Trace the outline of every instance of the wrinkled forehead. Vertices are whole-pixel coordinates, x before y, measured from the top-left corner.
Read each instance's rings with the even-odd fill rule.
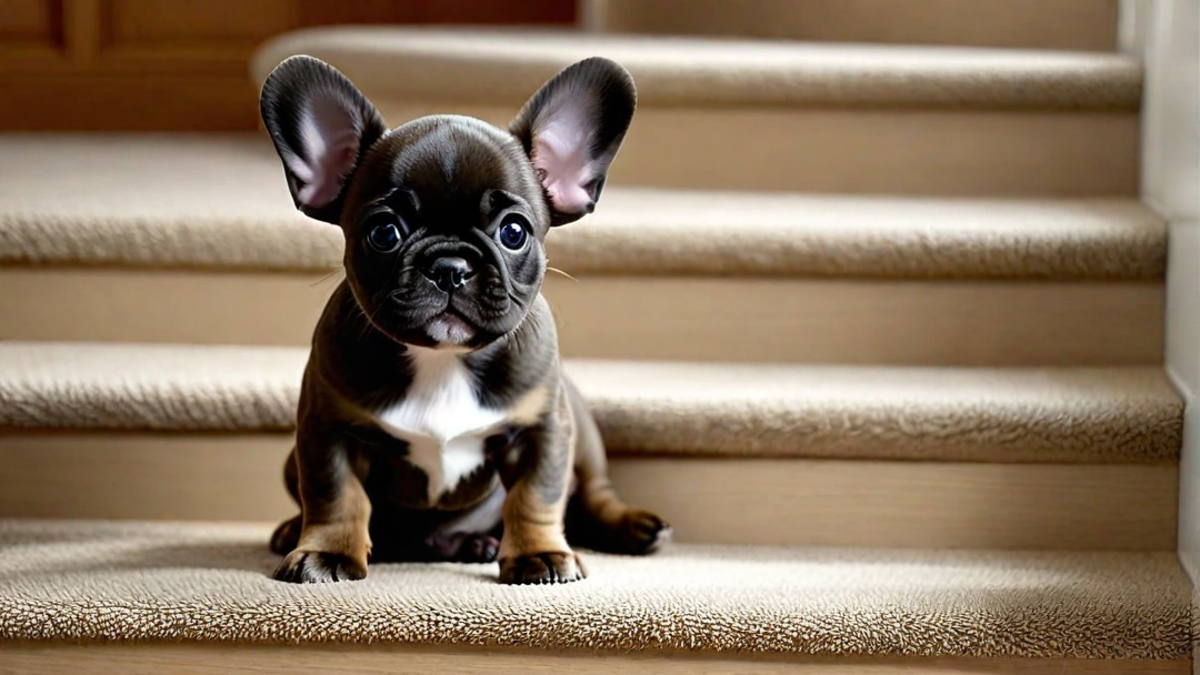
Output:
[[[383,138],[364,159],[356,177],[351,203],[361,205],[401,187],[414,196],[423,212],[477,211],[485,198],[497,192],[513,196],[525,204],[538,222],[549,223],[540,185],[532,167],[518,141],[511,134],[475,119],[445,116],[416,120],[398,128]]]

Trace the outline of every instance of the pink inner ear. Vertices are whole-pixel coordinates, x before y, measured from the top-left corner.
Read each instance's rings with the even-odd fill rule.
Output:
[[[535,129],[531,160],[542,179],[543,186],[554,208],[563,213],[579,214],[586,211],[593,200],[585,188],[595,177],[596,169],[589,155],[590,135],[584,122],[586,114],[581,105],[575,104],[562,107]]]
[[[311,207],[321,207],[333,201],[341,193],[344,177],[353,169],[358,153],[359,140],[357,128],[344,108],[336,101],[328,97],[315,98],[311,107],[302,111],[299,127],[300,140],[308,160],[289,155],[285,160],[296,176],[304,185],[299,192],[298,199],[305,205]]]

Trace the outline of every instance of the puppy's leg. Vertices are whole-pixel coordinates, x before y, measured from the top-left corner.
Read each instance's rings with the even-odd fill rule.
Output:
[[[285,521],[278,526],[272,535],[270,541],[270,550],[279,555],[286,555],[296,548],[299,540],[303,520],[301,514]],[[296,462],[296,451],[294,446],[285,461],[284,472],[285,487],[298,506],[300,503]]]
[[[342,444],[302,430],[297,434],[296,465],[300,500],[302,505],[302,525],[297,545],[284,559],[274,573],[275,579],[296,583],[309,583],[361,579],[366,576],[371,543],[368,529],[371,509],[370,502],[361,482],[362,467],[357,471],[346,447]]]
[[[574,468],[577,480],[577,488],[569,515],[567,535],[573,543],[605,552],[640,555],[652,553],[670,539],[671,529],[661,518],[650,512],[629,507],[617,495],[607,475],[607,462],[602,438],[591,414],[582,398],[572,383],[564,378],[564,384],[570,405],[575,432],[575,455]]]
[[[509,456],[516,456],[516,463],[500,472],[507,491],[502,517],[504,527],[499,549],[500,581],[507,584],[539,584],[571,582],[584,578],[586,574],[578,558],[568,545],[564,533],[564,515],[572,461],[569,414],[564,397],[538,426],[532,428],[518,440]]]

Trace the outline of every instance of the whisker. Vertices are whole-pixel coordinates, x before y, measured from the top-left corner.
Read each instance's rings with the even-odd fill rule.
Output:
[[[578,279],[574,277],[568,273],[560,269],[551,266],[547,266],[547,271],[554,272],[567,278],[578,283]]]
[[[373,321],[386,302],[376,302],[376,306],[372,312],[368,315],[364,312],[362,312],[362,308],[360,306],[359,310],[366,318],[362,331],[358,337],[358,341],[363,340],[368,334],[373,327]]]
[[[332,270],[324,276],[310,284],[310,288],[315,288],[323,284],[340,273],[344,273],[344,269],[340,267]]]

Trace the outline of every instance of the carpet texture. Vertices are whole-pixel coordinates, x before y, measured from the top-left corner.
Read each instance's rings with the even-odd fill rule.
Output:
[[[986,369],[743,365],[599,361],[571,361],[566,368],[584,393],[613,453],[1033,462],[1155,462],[1176,460],[1181,443],[1183,403],[1157,368],[1045,369]],[[0,427],[214,431],[284,430],[292,427],[306,350],[298,348],[0,342]]]
[[[817,196],[612,188],[607,191],[596,213],[576,226],[556,230],[547,241],[551,264],[574,275],[658,275],[939,279],[1162,280],[1166,267],[1167,229],[1162,219],[1136,201],[1116,199],[1040,201]],[[0,155],[21,160],[0,163],[0,263],[206,268],[270,271],[319,271],[339,268],[343,243],[339,229],[301,217],[291,206],[280,164],[264,137],[121,136],[8,136],[0,137]]]
[[[1137,60],[1115,54],[850,45],[824,45],[781,42],[662,37],[598,35],[548,31],[342,27],[314,29],[287,34],[266,43],[252,59],[251,72],[259,83],[285,57],[304,53],[326,60],[344,71],[371,98],[394,100],[453,100],[520,105],[545,79],[572,62],[592,56],[606,56],[623,64],[634,76],[642,105],[704,106],[709,105],[749,106],[802,105],[961,107],[996,109],[1061,109],[1138,110],[1143,76]]]
[[[1116,0],[1005,0],[1001,2],[962,0],[720,0],[698,3],[693,0],[605,0],[594,25],[606,32],[657,35],[696,35],[844,43],[918,44],[1111,52],[1118,43],[1118,9]]]
[[[266,576],[278,560],[264,549],[270,527],[245,525],[103,523],[0,520],[0,639],[196,640],[230,642],[393,642],[636,651],[742,652],[832,655],[992,656],[1175,659],[1190,655],[1190,586],[1173,553],[1040,553],[892,551],[675,546],[651,558],[627,558],[584,553],[592,577],[575,585],[509,588],[495,583],[496,565],[376,565],[364,582],[305,587],[276,583]]]

